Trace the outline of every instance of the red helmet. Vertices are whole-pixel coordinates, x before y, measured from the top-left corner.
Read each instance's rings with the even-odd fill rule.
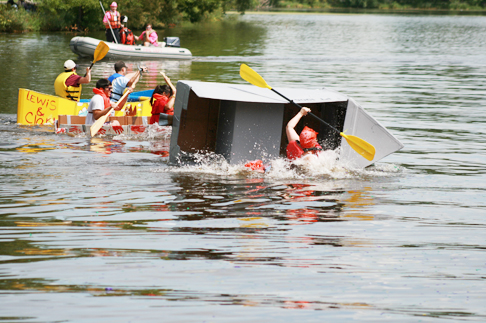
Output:
[[[302,148],[312,148],[317,146],[317,134],[319,134],[312,129],[306,126],[305,126],[301,133],[299,137]]]

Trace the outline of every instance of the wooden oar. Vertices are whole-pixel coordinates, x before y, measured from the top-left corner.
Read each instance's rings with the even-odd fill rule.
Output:
[[[370,161],[374,159],[375,151],[374,146],[362,139],[358,137],[350,135],[347,135],[340,131],[312,113],[309,112],[310,115],[340,134],[356,152],[365,158]],[[263,88],[267,88],[271,90],[299,108],[303,108],[300,105],[289,99],[282,94],[277,91],[267,84],[265,80],[256,72],[247,65],[245,64],[241,64],[240,69],[240,75],[243,79],[252,84],[259,87]]]
[[[94,53],[94,57],[92,62],[89,68],[91,71],[91,69],[96,62],[99,61],[105,57],[109,50],[109,46],[105,43],[102,41],[100,41],[96,48]]]

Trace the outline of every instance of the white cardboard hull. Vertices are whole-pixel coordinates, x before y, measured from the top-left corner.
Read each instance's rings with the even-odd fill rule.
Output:
[[[118,44],[105,42],[110,48],[106,56],[109,58],[146,58],[169,59],[192,59],[192,54],[188,49],[177,47],[155,47],[139,46]],[[70,49],[76,54],[83,57],[92,57],[96,48],[101,40],[89,37],[82,37],[78,36],[71,39],[70,44]]]

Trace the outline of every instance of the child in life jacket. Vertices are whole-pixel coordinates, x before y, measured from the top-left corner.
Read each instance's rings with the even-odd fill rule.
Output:
[[[298,135],[294,128],[298,123],[302,117],[307,115],[311,111],[308,107],[303,107],[288,123],[286,127],[286,132],[289,143],[286,150],[287,156],[290,160],[294,160],[310,154],[314,154],[316,155],[324,149],[320,146],[317,141],[317,132],[310,128],[305,126],[300,135]]]
[[[127,16],[122,16],[121,19],[122,23],[120,29],[120,34],[121,44],[130,45],[135,45],[135,39],[134,35],[132,31],[126,27],[126,25],[128,18]]]
[[[157,85],[151,97],[150,102],[152,109],[151,116],[149,124],[153,124],[155,123],[161,125],[171,125],[173,118],[174,110],[173,106],[175,101],[176,89],[164,72],[159,72],[162,74],[167,85]]]

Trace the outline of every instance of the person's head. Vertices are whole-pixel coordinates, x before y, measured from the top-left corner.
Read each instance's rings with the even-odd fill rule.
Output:
[[[114,66],[116,74],[117,73],[123,72],[121,74],[125,73],[127,71],[127,67],[124,61],[117,61]]]
[[[151,23],[147,23],[145,26],[145,30],[152,30],[152,24]]]
[[[110,9],[114,11],[117,9],[117,3],[116,2],[112,2],[110,6]]]
[[[317,134],[319,134],[312,129],[306,126],[305,126],[299,136],[300,144],[304,149],[313,148],[317,146]]]
[[[107,79],[104,78],[99,80],[96,83],[96,88],[102,90],[108,97],[111,95],[112,87],[111,82]]]
[[[155,88],[151,98],[150,103],[153,104],[155,94],[165,95],[168,97],[172,96],[173,92],[171,88],[167,85],[157,85]]]
[[[65,72],[74,71],[77,69],[77,64],[72,60],[68,60],[64,62],[64,68]]]
[[[168,97],[172,96],[173,92],[171,88],[167,85],[157,85],[155,89],[154,88],[154,93],[162,94],[167,96]]]

